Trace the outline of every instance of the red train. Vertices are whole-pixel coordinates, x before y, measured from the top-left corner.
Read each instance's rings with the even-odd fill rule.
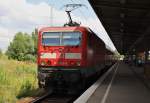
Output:
[[[79,26],[75,26],[73,27],[46,27],[39,30],[38,37],[38,72],[39,86],[42,87],[52,87],[65,86],[69,87],[71,85],[82,86],[79,84],[83,84],[85,80],[100,72],[104,67],[113,64],[111,55],[113,55],[112,51],[107,50],[103,41],[95,34],[88,28]]]

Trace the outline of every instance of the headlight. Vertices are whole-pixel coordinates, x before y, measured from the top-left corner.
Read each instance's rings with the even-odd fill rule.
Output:
[[[78,65],[76,66],[80,66],[82,64],[78,61],[76,64]]]
[[[43,61],[41,63],[42,66],[46,65],[46,63],[47,62]]]

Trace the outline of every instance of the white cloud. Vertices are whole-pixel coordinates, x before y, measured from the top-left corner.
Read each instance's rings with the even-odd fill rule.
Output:
[[[46,26],[50,25],[50,7],[47,3],[43,2],[42,2],[39,4],[34,5],[34,4],[27,3],[26,0],[0,0],[0,45],[1,43],[0,47],[1,49],[6,50],[9,43],[13,38],[13,37],[17,31],[18,33],[19,31],[31,33],[36,27]],[[107,43],[109,41],[106,35],[107,35],[105,31],[102,27],[101,23],[99,21],[96,17],[92,18],[88,18],[88,20],[83,19],[84,18],[78,17],[73,15],[73,18],[78,21],[83,21],[83,23],[81,24],[89,26],[94,29],[96,33],[103,34],[99,36]],[[67,16],[64,10],[58,10],[54,8],[53,9],[53,25],[58,26],[58,25],[62,26],[67,20]],[[88,21],[88,24],[87,22]]]
[[[46,26],[50,25],[50,6],[44,2],[37,5],[31,4],[26,2],[26,0],[0,0],[0,36],[0,48],[4,50],[6,50],[6,49],[9,44],[9,43],[13,38],[16,32],[20,32],[19,31],[31,33],[34,29],[34,28],[42,26]],[[53,22],[57,25],[61,24],[63,25],[66,21],[67,18],[63,11],[59,11],[53,8],[53,12],[55,12],[55,15],[53,15]],[[61,18],[60,16],[61,14]]]

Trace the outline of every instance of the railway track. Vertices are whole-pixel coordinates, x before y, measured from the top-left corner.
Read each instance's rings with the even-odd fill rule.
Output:
[[[32,103],[72,103],[75,99],[77,96],[75,95],[61,94],[54,93],[50,92],[46,93],[48,94],[43,95],[43,96],[38,98],[31,102]]]
[[[40,103],[45,99],[49,97],[52,93],[52,91],[47,92],[45,95],[44,95],[30,102],[31,103]]]
[[[72,101],[74,97],[72,96],[62,95],[64,96],[60,95],[54,95],[56,94],[52,95],[51,97],[47,98],[43,101],[40,103],[72,103],[74,101]]]

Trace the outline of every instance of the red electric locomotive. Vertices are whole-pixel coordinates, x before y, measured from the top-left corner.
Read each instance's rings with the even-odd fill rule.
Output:
[[[90,78],[99,73],[104,67],[112,64],[111,56],[109,55],[112,55],[111,51],[107,50],[103,41],[93,32],[88,28],[84,27],[82,27],[77,23],[72,21],[70,14],[71,10],[66,10],[67,13],[69,17],[69,23],[65,24],[64,27],[47,27],[43,28],[38,31],[38,72],[39,86],[42,87],[50,87],[54,88],[65,87],[71,87],[75,86],[80,89],[84,85],[87,78]],[[70,7],[81,6],[80,4],[69,4],[71,5],[66,5],[66,7]]]
[[[111,58],[107,57],[109,56],[111,52],[107,50],[103,41],[95,34],[88,28],[84,27],[76,26],[74,27],[46,27],[39,30],[38,37],[38,72],[39,86],[42,87],[52,87],[65,86],[69,87],[69,85],[73,85],[77,84],[78,85],[84,83],[85,80],[100,72],[102,68],[103,68],[107,65],[111,65],[110,60]]]

